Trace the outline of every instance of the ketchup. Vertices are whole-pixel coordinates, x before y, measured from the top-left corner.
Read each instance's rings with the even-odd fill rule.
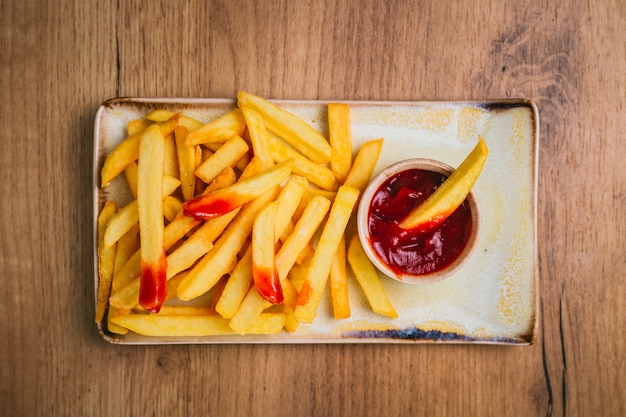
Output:
[[[407,230],[402,229],[398,225],[409,212],[428,198],[447,178],[445,174],[419,169],[409,169],[387,179],[375,192],[368,211],[368,229],[372,246],[378,257],[397,274],[424,275],[442,270],[455,261],[465,248],[472,230],[471,210],[467,199],[439,226],[426,231],[417,229]]]

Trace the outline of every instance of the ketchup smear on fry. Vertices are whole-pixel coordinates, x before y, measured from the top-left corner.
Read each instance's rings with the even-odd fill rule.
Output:
[[[440,271],[455,261],[465,248],[472,230],[471,209],[466,199],[443,223],[429,230],[414,229],[405,231],[398,225],[409,212],[428,198],[446,179],[446,175],[421,169],[411,169],[396,174],[383,183],[374,194],[368,212],[368,229],[372,246],[380,259],[397,274],[424,275]]]

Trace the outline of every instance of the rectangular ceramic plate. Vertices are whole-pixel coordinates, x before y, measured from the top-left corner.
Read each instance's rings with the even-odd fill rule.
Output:
[[[352,315],[349,319],[337,320],[333,318],[329,295],[324,297],[313,324],[301,324],[295,333],[261,336],[232,336],[181,338],[145,337],[130,332],[124,336],[108,333],[104,325],[98,324],[99,332],[108,342],[123,344],[224,343],[477,343],[527,345],[533,342],[537,327],[536,216],[537,156],[539,123],[536,105],[527,99],[507,100],[460,102],[350,102],[353,149],[355,153],[365,141],[384,137],[384,145],[374,175],[385,167],[400,160],[416,157],[436,159],[456,167],[477,143],[477,135],[481,134],[489,146],[489,158],[474,188],[481,207],[482,222],[478,244],[470,260],[449,279],[426,285],[403,284],[381,276],[384,287],[400,317],[392,319],[373,313],[353,276],[349,276],[349,291]],[[126,136],[126,126],[129,121],[143,117],[155,109],[180,111],[203,122],[211,120],[233,108],[236,101],[227,99],[121,99],[108,100],[98,110],[95,121],[93,179],[94,219],[94,245],[95,249],[97,214],[107,199],[114,199],[120,207],[130,201],[130,195],[121,177],[104,189],[99,188],[99,173],[106,154]],[[299,116],[327,137],[327,102],[282,100],[275,103]],[[97,257],[94,252],[95,289],[98,283]]]

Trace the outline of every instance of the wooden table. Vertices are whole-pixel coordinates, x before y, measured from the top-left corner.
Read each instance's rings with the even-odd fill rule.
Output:
[[[27,0],[0,2],[1,167],[0,278],[3,296],[0,306],[0,414],[4,416],[174,415],[343,415],[350,416],[417,415],[626,416],[626,215],[626,47],[626,3],[618,0],[594,2],[564,1],[552,6],[538,1],[439,2],[381,1],[182,1],[146,2],[81,0],[52,2]],[[102,341],[93,322],[91,165],[94,116],[99,103],[114,96],[181,97],[233,97],[242,88],[270,98],[354,100],[454,100],[523,97],[536,101],[540,116],[538,219],[538,267],[541,311],[537,341],[530,347],[463,345],[213,345],[115,346]]]

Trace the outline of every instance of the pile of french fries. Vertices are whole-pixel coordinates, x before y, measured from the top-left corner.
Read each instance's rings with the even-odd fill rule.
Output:
[[[247,92],[239,92],[236,107],[207,124],[168,110],[157,110],[128,124],[128,136],[107,155],[101,170],[101,187],[106,187],[115,178],[123,175],[135,200],[121,208],[112,201],[105,201],[97,220],[97,247],[99,275],[95,321],[106,322],[107,331],[123,335],[129,331],[148,336],[203,336],[237,334],[272,334],[296,331],[300,323],[313,323],[329,280],[334,318],[350,318],[347,265],[351,268],[374,312],[391,317],[398,317],[355,233],[348,237],[345,229],[356,210],[358,197],[368,183],[382,148],[383,138],[364,143],[353,158],[349,104],[328,103],[328,139],[303,120],[267,100]]]

